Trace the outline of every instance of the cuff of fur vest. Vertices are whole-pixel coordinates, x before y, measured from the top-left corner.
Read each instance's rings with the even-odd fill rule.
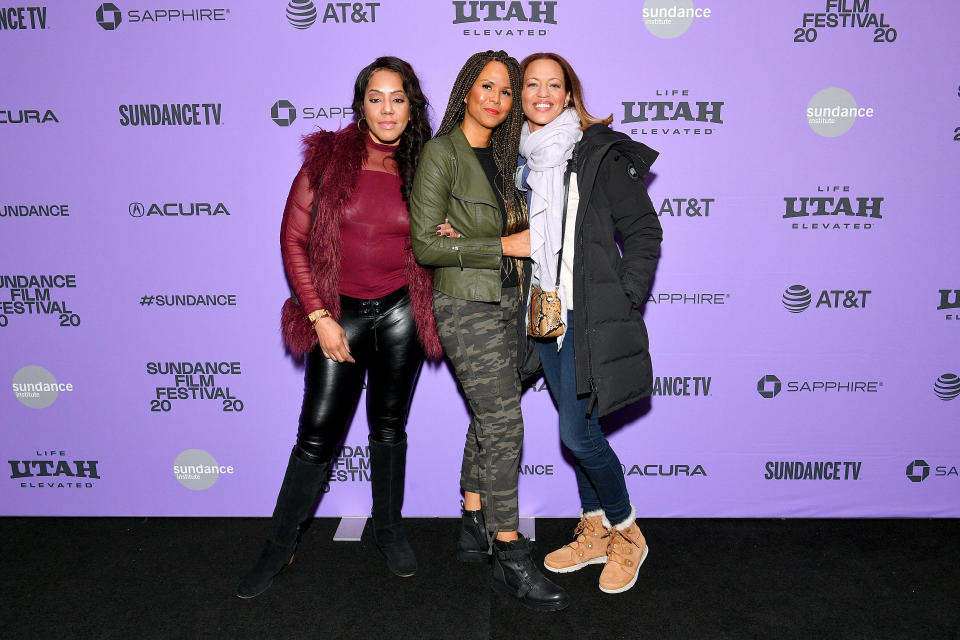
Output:
[[[281,316],[281,325],[284,342],[291,353],[297,357],[301,357],[313,349],[318,342],[317,335],[304,311],[291,297],[283,305]]]

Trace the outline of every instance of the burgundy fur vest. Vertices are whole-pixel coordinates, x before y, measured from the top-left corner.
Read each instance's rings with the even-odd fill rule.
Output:
[[[337,132],[321,131],[304,136],[304,169],[314,190],[321,184],[317,215],[313,223],[309,238],[309,253],[313,285],[335,320],[339,320],[341,312],[339,294],[342,254],[341,225],[344,208],[354,195],[358,176],[366,156],[365,135],[354,123]],[[428,357],[435,360],[440,358],[442,350],[432,309],[433,283],[432,271],[421,266],[416,262],[409,244],[406,250],[405,273],[419,339]],[[306,314],[293,296],[284,303],[282,310],[282,331],[285,344],[294,355],[300,356],[314,348],[318,340]]]

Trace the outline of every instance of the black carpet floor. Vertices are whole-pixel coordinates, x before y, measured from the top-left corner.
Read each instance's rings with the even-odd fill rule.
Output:
[[[336,519],[316,519],[304,536],[293,565],[282,573],[267,592],[249,601],[234,597],[235,582],[259,554],[267,522],[261,519],[0,518],[0,634],[4,638],[390,638],[603,639],[626,638],[919,638],[925,640],[960,637],[960,520],[649,520],[642,523],[651,550],[635,588],[621,595],[603,595],[596,586],[601,566],[552,577],[571,593],[572,606],[559,613],[534,613],[489,590],[487,567],[456,562],[454,548],[459,519],[410,519],[406,526],[421,567],[415,577],[403,579],[389,573],[373,542],[369,525],[361,543],[333,543]],[[575,520],[539,518],[537,525],[538,556],[568,541]]]

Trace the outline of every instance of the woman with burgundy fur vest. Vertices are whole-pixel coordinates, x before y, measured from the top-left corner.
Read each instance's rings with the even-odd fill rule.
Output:
[[[401,520],[406,454],[406,425],[412,394],[425,355],[439,359],[441,348],[432,309],[432,272],[416,264],[410,247],[407,203],[421,149],[432,134],[426,113],[427,103],[411,65],[395,57],[380,57],[360,72],[355,83],[353,106],[355,122],[337,132],[321,131],[304,137],[305,160],[288,196],[281,229],[281,247],[284,266],[295,295],[282,308],[282,327],[285,344],[294,355],[306,357],[304,394],[297,438],[277,500],[266,545],[255,567],[242,578],[236,594],[249,599],[268,589],[275,575],[293,559],[300,524],[308,517],[325,480],[331,458],[346,429],[367,378],[366,410],[369,427],[372,515],[377,544],[395,575],[412,576],[418,565],[405,536]]]

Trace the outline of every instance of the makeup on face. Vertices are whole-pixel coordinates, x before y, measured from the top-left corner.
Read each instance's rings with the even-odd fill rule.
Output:
[[[464,130],[476,127],[492,130],[502,123],[508,116],[513,104],[513,98],[508,69],[504,64],[498,61],[491,61],[486,64],[464,99],[466,106],[464,118]]]
[[[410,113],[409,102],[403,88],[403,83],[401,75],[391,70],[379,69],[372,74],[368,83],[364,98],[364,117],[369,135],[373,141],[381,144],[394,145],[399,144],[400,138],[409,121]]]
[[[571,96],[564,82],[564,74],[561,65],[550,58],[541,58],[529,63],[524,73],[522,88],[522,107],[531,131],[535,131],[553,121],[571,103]]]

